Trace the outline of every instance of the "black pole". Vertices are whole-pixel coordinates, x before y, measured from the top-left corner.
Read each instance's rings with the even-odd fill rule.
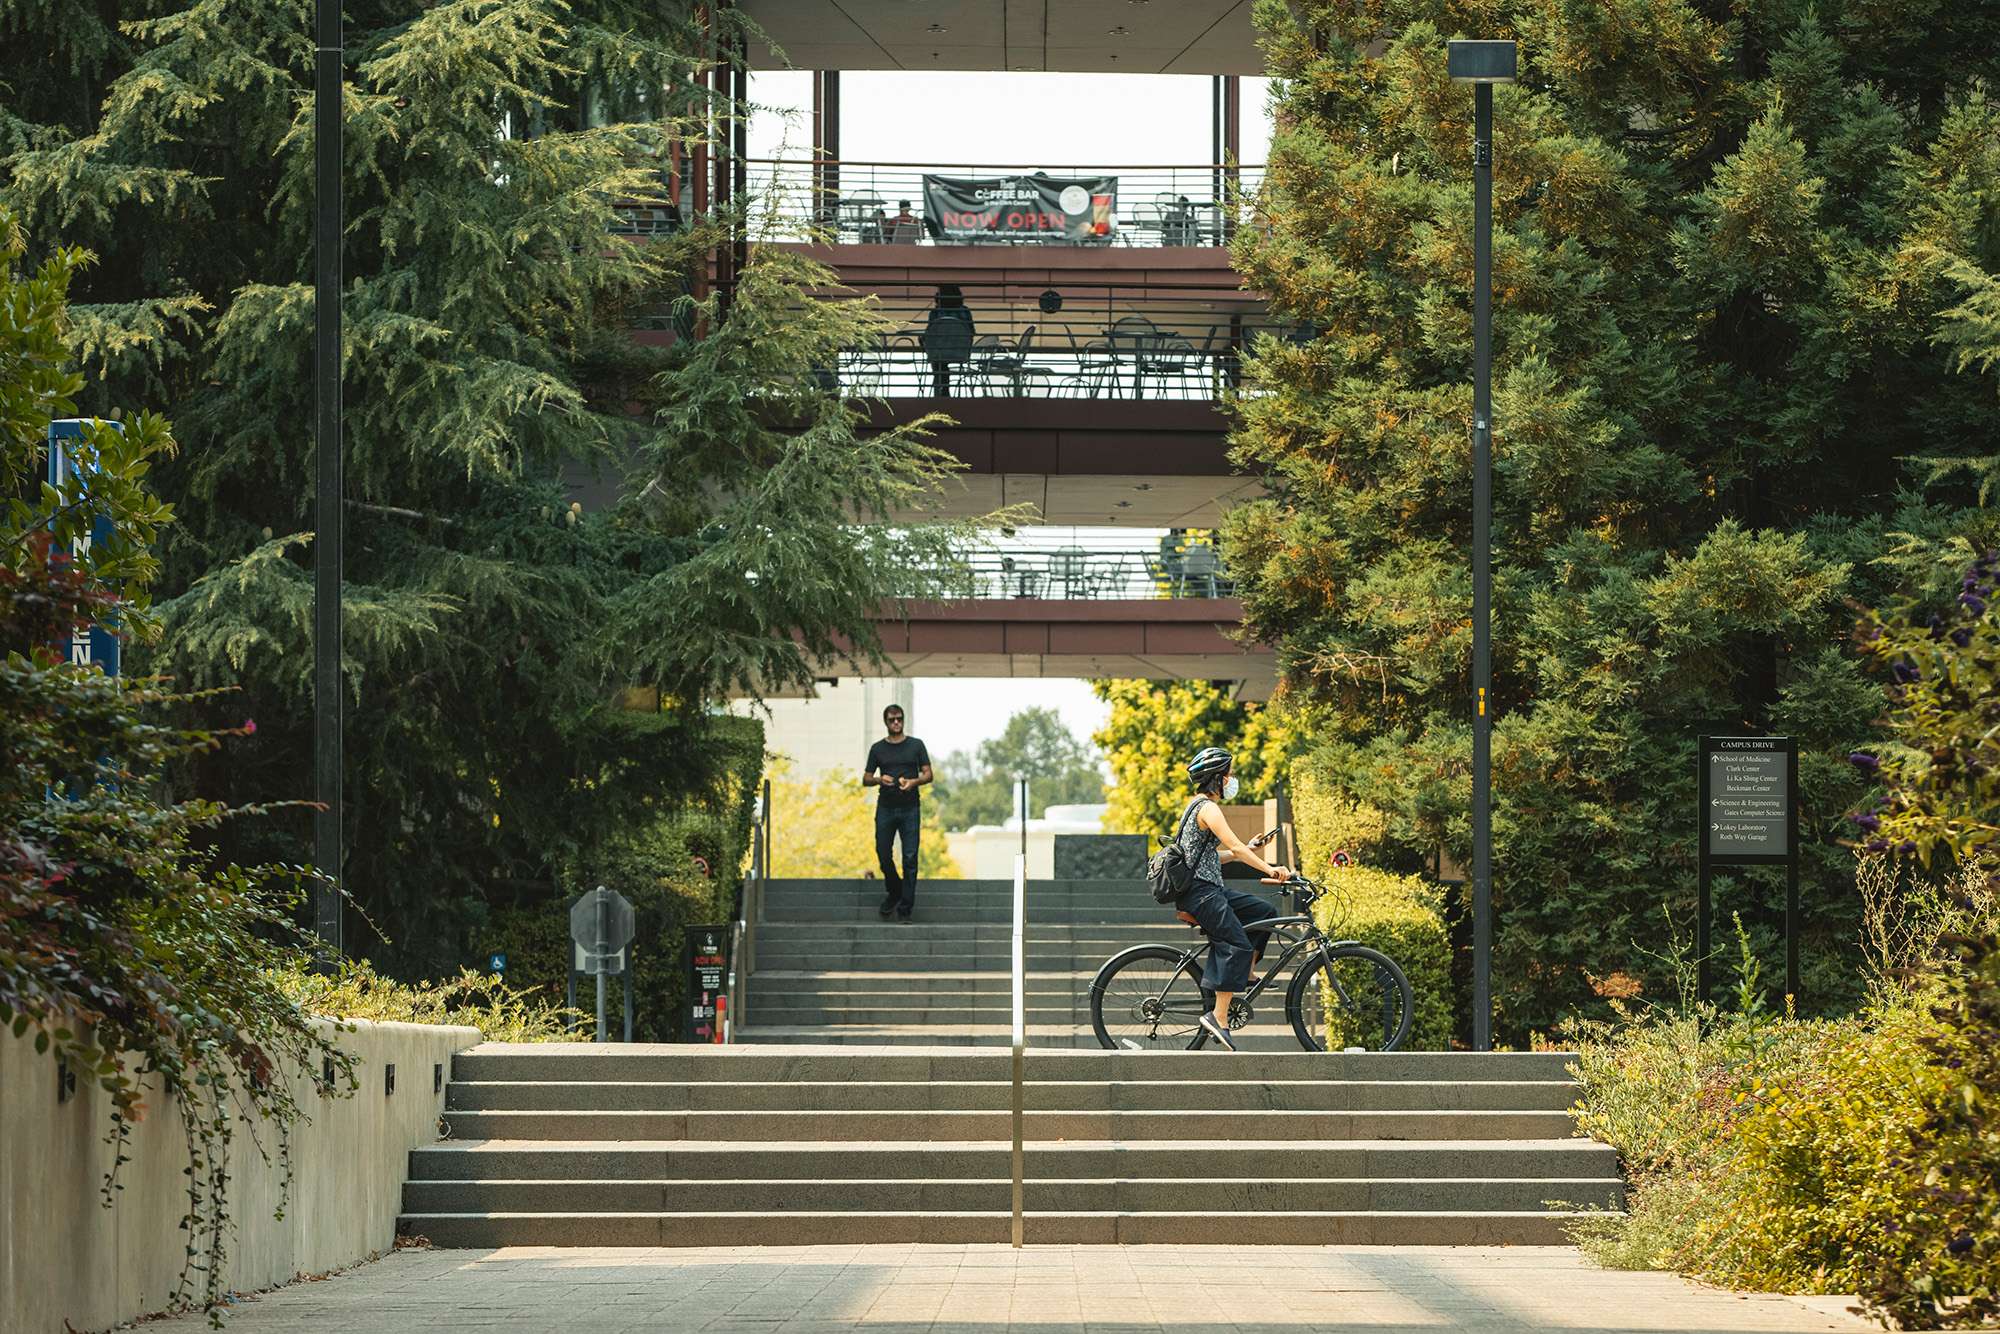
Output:
[[[1801,1000],[1800,952],[1799,851],[1798,847],[1800,822],[1797,748],[1794,740],[1788,743],[1787,766],[1787,834],[1785,927],[1786,949],[1786,993],[1796,1007]]]
[[[1711,813],[1713,782],[1712,772],[1714,747],[1711,737],[1705,735],[1700,738],[1698,753],[1698,876],[1695,935],[1696,970],[1695,999],[1698,1004],[1710,1000],[1712,976],[1711,969],[1712,864],[1710,832],[1704,827],[1715,818]]]
[[[1473,528],[1473,789],[1472,800],[1474,945],[1472,1046],[1477,1051],[1492,1050],[1491,956],[1492,948],[1490,744],[1491,630],[1490,620],[1491,434],[1491,303],[1492,84],[1475,84],[1474,195],[1475,268],[1474,283]]]
[[[1028,824],[1028,780],[1026,776],[1018,778],[1019,794],[1020,828],[1020,846],[1021,854],[1025,862],[1028,840],[1027,836]]]
[[[336,883],[320,882],[315,888],[315,928],[328,956],[343,953],[341,900],[337,884],[343,874],[343,708],[341,668],[344,543],[344,465],[342,439],[342,326],[341,311],[343,30],[341,0],[315,0],[316,38],[314,100],[315,166],[315,345],[314,368],[316,473],[314,564],[314,792],[319,806],[314,819],[313,859],[318,869]]]

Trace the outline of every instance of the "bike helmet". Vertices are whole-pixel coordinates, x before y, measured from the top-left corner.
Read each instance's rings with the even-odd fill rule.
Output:
[[[1197,788],[1203,787],[1211,780],[1229,771],[1233,762],[1230,753],[1222,748],[1211,746],[1202,749],[1189,761],[1185,768],[1190,779]]]

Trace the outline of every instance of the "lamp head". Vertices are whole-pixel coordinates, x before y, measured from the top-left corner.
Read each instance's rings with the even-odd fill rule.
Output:
[[[1450,40],[1448,44],[1448,75],[1453,81],[1471,83],[1510,83],[1515,80],[1517,71],[1517,45],[1512,40]]]

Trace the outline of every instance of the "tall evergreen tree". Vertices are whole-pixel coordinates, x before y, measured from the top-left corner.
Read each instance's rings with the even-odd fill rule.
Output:
[[[455,963],[495,904],[547,895],[550,868],[615,830],[696,798],[713,766],[703,720],[718,694],[797,681],[814,650],[868,652],[879,578],[860,525],[917,507],[945,464],[909,430],[858,443],[854,415],[812,373],[872,316],[850,301],[811,302],[831,275],[780,257],[752,263],[729,308],[685,294],[730,220],[713,216],[645,244],[611,235],[621,203],[665,203],[667,154],[741,111],[703,91],[725,8],[617,0],[363,0],[347,6],[346,328],[349,886],[396,944],[373,952],[413,970]],[[0,0],[0,29],[29,38],[1,43],[0,198],[18,206],[36,242],[81,241],[103,257],[79,291],[78,346],[114,401],[137,378],[175,418],[183,454],[158,480],[183,517],[165,551],[159,666],[189,685],[239,685],[257,736],[193,780],[226,800],[310,791],[311,167],[309,3],[164,0],[101,7]],[[674,324],[709,337],[661,346],[631,336],[642,312],[680,301]],[[659,708],[636,714],[613,703],[624,685],[657,687]],[[254,852],[302,856],[304,820],[268,833],[285,845]]]
[[[1495,987],[1504,1032],[1516,1036],[1592,999],[1592,979],[1622,969],[1662,986],[1663,903],[1685,930],[1695,888],[1694,738],[1703,731],[1773,730],[1798,736],[1810,851],[1805,867],[1809,999],[1838,1001],[1854,916],[1848,852],[1832,843],[1859,787],[1837,757],[1866,732],[1882,701],[1845,649],[1849,597],[1874,600],[1885,577],[1870,565],[1891,529],[1934,532],[1961,521],[1969,489],[1920,492],[1909,459],[1994,453],[1991,389],[1956,372],[1934,340],[1941,308],[1962,297],[1947,269],[2000,267],[2000,124],[1985,89],[1999,70],[2000,12],[1918,7],[1770,0],[1726,7],[1686,1],[1304,4],[1262,0],[1256,12],[1279,84],[1264,228],[1238,241],[1238,267],[1302,332],[1257,348],[1238,407],[1237,458],[1269,475],[1275,498],[1236,512],[1225,538],[1253,628],[1278,642],[1289,689],[1328,706],[1315,762],[1342,795],[1383,809],[1391,834],[1375,855],[1420,867],[1436,847],[1469,858],[1471,94],[1446,79],[1447,36],[1513,37],[1521,43],[1522,81],[1498,90],[1495,204]],[[1769,877],[1722,891],[1768,949],[1778,921]]]

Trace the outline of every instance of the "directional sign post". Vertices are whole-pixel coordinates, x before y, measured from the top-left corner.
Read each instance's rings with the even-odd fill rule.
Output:
[[[1797,856],[1797,752],[1791,737],[1701,737],[1698,783],[1701,826],[1697,931],[1698,995],[1705,1001],[1711,993],[1711,878],[1714,865],[1785,865],[1787,874],[1785,921],[1787,993],[1796,998],[1799,994],[1799,902]]]
[[[625,1004],[624,1025],[625,1041],[632,1041],[633,1011],[632,981],[628,969],[627,951],[635,932],[633,905],[620,894],[602,885],[583,895],[571,906],[570,921],[574,951],[570,1002],[574,1007],[574,977],[577,972],[596,976],[597,1042],[608,1042],[606,1014],[606,975],[625,974],[624,994]]]

